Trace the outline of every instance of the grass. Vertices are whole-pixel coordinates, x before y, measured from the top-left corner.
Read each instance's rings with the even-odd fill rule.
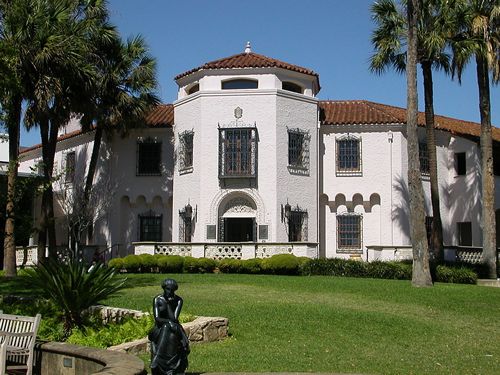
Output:
[[[184,313],[208,316],[224,316],[229,318],[231,338],[221,342],[192,346],[189,372],[263,372],[268,371],[361,373],[372,374],[497,374],[500,367],[500,289],[469,285],[437,284],[432,288],[424,289],[413,288],[408,281],[322,277],[298,277],[255,275],[201,274],[168,275],[179,282],[178,294],[184,298]],[[161,292],[160,283],[167,275],[149,274],[128,275],[127,287],[121,294],[106,301],[108,305],[145,310],[151,310],[153,297]],[[9,294],[18,286],[15,282],[0,278],[0,294]]]
[[[329,372],[384,374],[497,374],[500,367],[500,289],[464,285],[438,284],[428,289],[413,288],[408,281],[399,281],[322,277],[288,277],[284,276],[211,274],[207,275],[172,275],[179,283],[179,293],[184,299],[184,312],[208,316],[224,316],[229,318],[231,337],[223,342],[192,346],[189,371],[262,372],[266,371]],[[108,299],[109,305],[146,310],[150,308],[153,296],[161,291],[159,284],[166,275],[130,275],[127,289],[122,296]]]

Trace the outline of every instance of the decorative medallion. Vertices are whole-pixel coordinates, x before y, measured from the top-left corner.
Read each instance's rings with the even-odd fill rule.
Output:
[[[237,107],[234,111],[234,115],[236,119],[240,119],[242,117],[243,111],[240,107]]]

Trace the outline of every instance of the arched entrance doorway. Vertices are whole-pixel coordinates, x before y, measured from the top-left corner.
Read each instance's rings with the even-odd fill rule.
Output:
[[[256,205],[250,197],[238,196],[237,197],[231,198],[222,202],[219,209],[219,242],[254,242],[256,239]]]

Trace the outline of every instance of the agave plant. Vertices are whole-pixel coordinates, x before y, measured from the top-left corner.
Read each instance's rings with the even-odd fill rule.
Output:
[[[83,318],[83,312],[91,306],[97,304],[108,297],[114,294],[124,287],[125,279],[115,277],[115,268],[108,268],[103,264],[97,264],[88,271],[83,263],[73,258],[64,262],[51,258],[47,258],[32,269],[26,269],[28,276],[27,280],[31,286],[40,290],[40,296],[49,300],[59,309],[62,315],[65,333],[69,334],[74,326],[82,326]]]

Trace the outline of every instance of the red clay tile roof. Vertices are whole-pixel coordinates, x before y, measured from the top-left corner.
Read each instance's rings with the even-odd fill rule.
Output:
[[[173,79],[177,80],[200,70],[219,69],[250,68],[260,68],[275,67],[293,71],[309,75],[316,77],[317,83],[319,89],[319,75],[312,70],[284,62],[262,55],[252,52],[247,53],[242,53],[231,56],[206,63],[203,65],[180,74]]]
[[[326,125],[372,124],[402,124],[406,123],[406,109],[362,100],[357,101],[319,101],[321,124]],[[435,128],[451,132],[453,134],[476,137],[480,137],[480,124],[438,115],[435,115]],[[492,131],[494,140],[500,142],[500,128],[493,127]],[[425,126],[425,113],[419,112],[418,120],[419,126]]]
[[[162,104],[157,106],[147,115],[145,119],[145,123],[147,127],[152,127],[156,128],[163,127],[172,127],[174,122],[174,110],[172,104]],[[68,139],[84,134],[85,132],[80,129],[75,131],[59,136],[57,141],[59,142]],[[33,146],[21,148],[19,153],[22,154],[42,147],[41,143]]]
[[[146,116],[145,121],[147,126],[154,127],[169,127],[173,126],[174,122],[174,109],[172,104],[161,104],[156,107]]]

